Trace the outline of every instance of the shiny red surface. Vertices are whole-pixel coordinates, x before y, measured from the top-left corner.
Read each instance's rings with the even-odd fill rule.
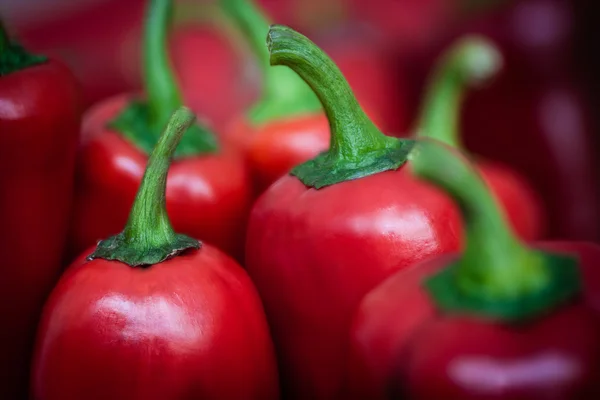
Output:
[[[324,114],[314,114],[282,120],[277,120],[263,125],[255,129],[248,127],[247,136],[246,159],[252,175],[254,185],[257,193],[261,193],[279,178],[289,172],[293,167],[313,158],[329,148],[330,136],[329,123]]]
[[[147,162],[147,156],[120,135],[107,129],[105,125],[120,110],[131,96],[126,95],[110,99],[90,110],[84,118],[83,131],[84,142],[78,158],[75,205],[70,237],[71,251],[76,254],[100,240],[120,232],[125,224]],[[243,161],[225,146],[221,152],[211,155],[203,155],[176,160],[172,164],[168,176],[166,197],[169,216],[175,230],[211,244],[241,260],[243,256],[245,228],[251,201],[251,184]]]
[[[75,155],[81,114],[80,95],[73,76],[63,65],[51,60],[44,64],[31,67],[0,77],[0,208],[0,257],[1,261],[0,296],[0,318],[2,322],[0,346],[0,385],[4,399],[20,398],[26,394],[30,355],[36,327],[43,303],[59,276],[71,209]]]
[[[331,399],[341,383],[347,334],[353,311],[364,294],[389,275],[427,257],[458,249],[460,238],[459,220],[452,203],[438,191],[413,179],[407,167],[396,171],[390,171],[330,186],[320,190],[308,189],[296,178],[288,175],[275,182],[258,200],[251,214],[247,236],[246,267],[262,298],[279,356],[284,391],[290,398],[307,399]]]
[[[198,251],[194,250],[148,268],[132,268],[117,261],[95,260],[87,263],[82,256],[65,273],[46,305],[38,336],[33,372],[32,393],[35,400],[129,399],[133,400],[236,399],[277,399],[279,395],[275,357],[264,314],[257,292],[244,270],[231,259],[216,249],[206,245]]]
[[[247,269],[255,282],[263,299],[280,358],[284,387],[292,398],[331,398],[338,388],[345,359],[344,345],[351,316],[362,296],[389,275],[426,258],[458,249],[461,238],[461,229],[455,206],[438,190],[413,178],[406,166],[396,171],[390,171],[316,190],[307,188],[296,178],[288,175],[275,182],[255,204],[249,222],[246,250]],[[519,177],[500,166],[490,163],[479,163],[482,174],[504,207],[517,232],[528,240],[537,238],[544,225],[535,197]]]
[[[324,113],[309,114],[274,120],[255,127],[251,126],[244,118],[235,119],[230,125],[224,140],[241,153],[246,161],[252,177],[254,190],[257,195],[263,192],[278,179],[289,172],[292,168],[315,157],[329,148],[330,140],[330,132],[329,123]],[[381,123],[382,119],[368,108],[368,113],[377,123]]]
[[[490,323],[480,319],[440,314],[435,308],[421,283],[424,278],[447,265],[455,256],[445,256],[416,266],[396,274],[365,296],[356,314],[350,336],[350,349],[344,398],[395,399],[480,399],[527,400],[541,399],[572,400],[597,398],[600,393],[600,323],[600,270],[598,266],[600,249],[597,245],[566,242],[542,245],[544,249],[579,256],[584,283],[584,295],[535,320],[517,325]]]

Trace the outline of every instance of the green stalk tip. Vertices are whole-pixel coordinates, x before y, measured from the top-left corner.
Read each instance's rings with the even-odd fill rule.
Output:
[[[89,255],[88,260],[97,258],[120,261],[132,267],[153,265],[175,256],[188,249],[200,249],[200,242],[187,236],[175,233],[169,220],[166,208],[166,186],[169,167],[176,149],[182,137],[195,120],[194,114],[188,109],[180,106],[172,115],[167,125],[150,156],[127,223],[123,232],[100,242],[93,254]]]

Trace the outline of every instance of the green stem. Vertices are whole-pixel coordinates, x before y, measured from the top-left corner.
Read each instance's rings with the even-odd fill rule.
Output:
[[[174,75],[170,66],[170,61],[168,53],[168,35],[173,13],[173,0],[150,0],[146,17],[144,37],[144,82],[146,93],[146,101],[135,100],[126,106],[116,118],[108,123],[108,128],[118,131],[137,146],[148,153],[152,151],[161,130],[168,120],[172,112],[184,104]],[[218,144],[214,135],[204,126],[193,124],[183,138],[175,153],[176,157],[194,156],[205,153],[212,153],[218,150]]]
[[[297,167],[291,172],[306,184],[317,188],[351,179],[358,178],[391,169],[396,169],[405,162],[406,155],[412,146],[412,142],[389,137],[383,134],[362,110],[349,85],[338,68],[326,54],[306,37],[286,26],[272,25],[267,38],[271,65],[285,65],[297,73],[313,90],[320,101],[329,121],[331,134],[329,150],[315,159]]]
[[[29,53],[29,52],[17,43],[13,42],[8,34],[2,21],[0,19],[0,76],[4,76],[21,70],[47,62],[47,57]]]
[[[252,108],[249,113],[250,120],[254,123],[259,124],[277,118],[301,114],[318,112],[320,108],[320,103],[308,86],[291,71],[284,69],[270,69],[268,49],[265,45],[265,38],[269,30],[270,22],[262,10],[250,0],[221,0],[221,5],[225,13],[235,22],[246,37],[259,64],[263,80],[262,97],[259,103]]]
[[[170,60],[168,52],[168,33],[173,13],[173,0],[150,0],[145,22],[143,63],[144,81],[151,123],[161,125],[166,121],[174,110],[183,104],[182,97],[170,65]]]
[[[121,261],[133,267],[143,265],[150,265],[158,263],[176,255],[187,249],[194,248],[198,249],[200,244],[197,240],[175,233],[169,220],[166,208],[166,186],[169,167],[176,149],[182,137],[187,130],[195,122],[195,115],[188,109],[182,106],[174,112],[148,160],[147,167],[130,213],[128,221],[122,233],[102,241],[98,245],[95,251],[88,259],[101,258]]]
[[[425,140],[419,143],[411,159],[414,173],[420,178],[432,183],[447,193],[459,206],[463,218],[466,237],[465,251],[454,265],[428,281],[428,289],[440,306],[451,311],[466,311],[503,319],[517,319],[536,315],[572,296],[580,290],[580,284],[576,262],[568,257],[545,253],[528,247],[519,241],[513,233],[485,183],[465,158],[449,148],[434,141]]]
[[[496,47],[487,39],[477,36],[467,36],[457,41],[442,57],[431,76],[425,96],[418,124],[416,130],[418,137],[431,137],[455,147],[460,147],[460,119],[462,103],[466,90],[470,87],[478,87],[498,73],[502,65],[502,56]]]

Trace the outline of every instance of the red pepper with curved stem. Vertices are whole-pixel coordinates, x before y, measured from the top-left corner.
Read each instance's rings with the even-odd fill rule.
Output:
[[[2,322],[2,344],[0,348],[0,384],[3,398],[8,400],[26,398],[30,361],[36,326],[45,300],[60,274],[62,257],[65,248],[73,187],[75,156],[82,110],[79,88],[71,72],[61,63],[45,57],[30,54],[19,45],[11,42],[0,21],[0,159],[2,163],[0,170],[0,220],[3,228],[0,237],[0,254],[2,265],[0,318]]]
[[[600,333],[600,268],[600,246],[578,242],[548,242],[529,247],[514,237],[484,183],[470,164],[448,148],[432,141],[418,143],[411,160],[414,174],[444,190],[460,207],[466,230],[466,246],[462,254],[449,255],[428,261],[396,274],[365,296],[356,314],[351,334],[349,369],[345,390],[347,398],[392,399],[547,399],[569,400],[597,398],[600,393],[600,343],[597,339]]]
[[[330,399],[340,388],[344,367],[347,335],[353,313],[363,295],[393,273],[425,258],[457,250],[461,241],[461,227],[456,208],[441,192],[416,179],[403,167],[415,141],[389,137],[380,132],[361,109],[338,68],[320,49],[305,37],[286,27],[272,26],[268,36],[271,64],[288,66],[305,79],[320,99],[330,124],[332,146],[319,156],[294,168],[290,175],[281,178],[258,199],[251,213],[247,235],[246,254],[247,268],[261,294],[277,347],[285,392],[293,398]],[[496,54],[485,43],[466,41],[453,50],[441,71],[448,69],[447,77],[434,80],[448,102],[456,101],[462,87],[478,76],[492,74],[497,66]],[[433,111],[444,103],[430,104],[423,114],[434,119],[441,115],[449,116],[457,110],[456,106],[447,105],[448,110]],[[435,121],[427,122],[424,115],[423,127],[436,127]],[[482,62],[491,64],[482,69]]]
[[[33,370],[32,394],[35,400],[135,399],[277,399],[279,395],[274,349],[258,293],[242,268],[219,250],[173,230],[166,209],[167,176],[171,159],[181,138],[195,120],[192,112],[183,107],[175,111],[151,155],[127,223],[123,232],[100,242],[90,255],[86,252],[66,271],[47,302],[39,331]]]
[[[270,68],[268,51],[264,45],[264,39],[270,25],[259,8],[249,0],[221,0],[221,4],[225,12],[236,22],[249,39],[263,72],[263,91],[261,100],[250,109],[247,114],[233,122],[229,134],[232,142],[237,143],[244,153],[253,177],[256,190],[260,193],[276,180],[287,173],[295,166],[317,155],[328,148],[330,134],[327,121],[317,97],[303,81],[290,70],[283,68]]]
[[[144,57],[146,93],[145,98],[130,93],[107,100],[91,109],[84,118],[83,129],[84,143],[79,157],[75,211],[71,234],[71,244],[74,251],[81,251],[97,242],[101,238],[116,233],[125,222],[141,178],[148,153],[155,142],[161,126],[168,118],[171,112],[183,102],[170,69],[165,45],[171,0],[151,0],[146,23]],[[167,188],[167,206],[175,229],[203,240],[242,260],[246,221],[251,202],[251,186],[244,162],[232,151],[224,147],[219,148],[215,138],[205,127],[195,124],[184,137],[176,152],[176,160],[170,172]]]
[[[424,100],[424,104],[416,130],[417,138],[433,138],[456,148],[462,148],[460,141],[460,109],[462,105],[466,85],[479,86],[499,72],[503,63],[501,55],[495,45],[485,38],[471,35],[458,39],[442,57],[431,76]],[[522,238],[529,240],[540,239],[544,230],[544,217],[541,203],[536,194],[523,177],[506,166],[492,161],[477,159],[476,164],[478,169],[495,195],[503,206],[504,211],[515,230]],[[487,132],[480,132],[480,136],[487,137]]]
[[[290,175],[282,177],[259,198],[251,214],[247,237],[246,254],[247,268],[262,297],[279,355],[284,393],[291,398],[312,399],[330,399],[338,390],[342,377],[345,342],[353,311],[364,294],[391,273],[424,258],[458,249],[460,240],[460,227],[456,210],[442,194],[411,177],[402,166],[413,145],[413,140],[389,137],[380,132],[361,109],[349,86],[333,62],[307,38],[287,27],[271,26],[268,36],[271,64],[289,66],[310,85],[321,101],[330,124],[331,147],[321,155],[294,168]]]
[[[496,160],[510,166],[521,173],[541,196],[548,216],[548,236],[574,240],[598,240],[600,236],[600,201],[596,192],[598,166],[593,152],[594,132],[591,125],[592,115],[584,98],[572,64],[573,34],[577,26],[572,19],[573,2],[568,0],[522,0],[505,2],[501,7],[468,21],[464,21],[434,49],[433,53],[450,41],[466,32],[483,34],[495,41],[506,59],[505,68],[493,86],[474,94],[465,103],[463,115],[463,136],[467,148],[491,160]]]

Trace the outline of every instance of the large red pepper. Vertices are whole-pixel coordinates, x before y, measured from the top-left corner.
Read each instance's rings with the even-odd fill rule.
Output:
[[[125,94],[96,105],[84,117],[83,132],[84,142],[78,162],[77,189],[71,240],[73,251],[79,252],[95,243],[101,238],[116,233],[125,222],[142,175],[147,156],[170,113],[182,103],[180,95],[169,67],[166,46],[167,25],[171,4],[170,0],[151,0],[146,24],[144,56],[146,93],[145,98],[132,94]],[[244,163],[234,152],[218,145],[214,137],[207,129],[196,123],[184,137],[176,153],[177,158],[170,172],[167,194],[167,204],[175,229],[203,240],[238,258],[242,258],[246,221],[251,199],[251,189]]]
[[[166,208],[167,177],[170,161],[181,138],[195,120],[189,109],[181,108],[174,113],[151,156],[125,228],[121,233],[100,242],[91,253],[86,252],[64,274],[46,305],[40,328],[34,361],[32,391],[35,400],[128,399],[134,400],[167,399],[275,399],[279,397],[276,363],[273,346],[259,296],[245,271],[231,259],[217,249],[174,231],[170,223]]]
[[[438,44],[432,53],[465,32],[483,34],[495,40],[507,60],[504,70],[494,85],[471,96],[465,103],[463,118],[463,136],[467,147],[478,154],[511,166],[523,174],[541,196],[548,213],[548,234],[552,237],[577,240],[600,240],[600,210],[596,187],[597,160],[593,152],[594,135],[590,113],[578,85],[572,63],[574,23],[571,15],[574,2],[567,0],[524,0],[508,1],[497,10],[492,10],[457,27]]]
[[[338,68],[323,52],[305,37],[286,27],[273,26],[268,35],[271,65],[287,65],[300,75],[313,89],[321,101],[330,124],[331,146],[326,152],[294,169],[271,186],[256,203],[250,217],[246,249],[247,268],[262,296],[277,347],[285,392],[293,398],[329,399],[338,391],[342,377],[346,339],[353,311],[364,294],[392,273],[425,258],[459,249],[461,228],[456,209],[442,193],[413,178],[403,166],[414,144],[414,140],[385,137],[363,112]],[[466,78],[470,70],[465,66],[457,77]],[[466,63],[472,62],[471,52],[467,51]],[[450,63],[449,68],[456,72],[457,65]]]
[[[441,188],[453,198],[460,207],[466,228],[466,246],[463,254],[446,256],[431,260],[394,275],[367,295],[358,309],[352,330],[345,398],[398,399],[490,400],[545,399],[569,400],[597,398],[600,394],[600,301],[600,246],[578,242],[550,242],[528,247],[512,234],[484,183],[469,164],[457,154],[433,141],[418,144],[412,161],[413,173]]]
[[[75,156],[82,110],[79,88],[72,74],[63,64],[45,57],[32,55],[10,40],[0,23],[0,158],[2,165],[0,169],[0,218],[2,229],[0,240],[0,256],[2,260],[2,275],[0,279],[2,335],[0,350],[0,383],[2,398],[9,400],[26,398],[31,353],[35,331],[43,303],[59,276],[66,239],[72,197]]]

